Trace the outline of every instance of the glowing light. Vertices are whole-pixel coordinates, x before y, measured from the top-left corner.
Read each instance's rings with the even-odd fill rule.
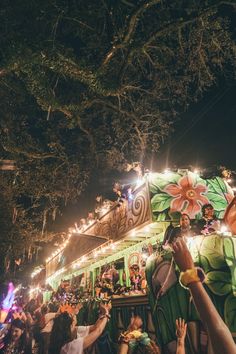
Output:
[[[148,257],[148,254],[147,253],[143,253],[142,256],[142,257],[145,261]]]
[[[18,292],[21,288],[21,285],[20,285],[16,287],[13,292],[14,294]]]
[[[164,171],[164,174],[167,176],[169,176],[171,173],[170,169],[168,168],[167,167]]]
[[[193,237],[186,237],[185,240],[186,240],[186,244],[188,248],[189,249],[190,249],[193,243],[194,239]]]
[[[111,246],[111,250],[112,248],[113,250],[116,248],[115,244],[112,244]]]
[[[197,174],[199,174],[199,169],[194,169],[194,173]]]
[[[74,269],[78,268],[81,264],[82,263],[78,262],[74,264],[73,267]]]
[[[33,278],[41,272],[44,268],[45,267],[39,266],[41,267],[37,268],[32,272],[31,277],[32,278]]]
[[[220,230],[219,234],[223,236],[232,236],[232,234],[227,228],[225,225],[222,225]]]
[[[228,231],[227,227],[224,225],[223,225],[220,230],[221,233],[224,233]]]
[[[138,180],[136,182],[136,187],[137,187],[141,186],[144,182],[142,178],[138,178]]]

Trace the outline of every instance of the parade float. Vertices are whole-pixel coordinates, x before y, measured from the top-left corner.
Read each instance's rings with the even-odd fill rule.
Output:
[[[110,333],[113,341],[117,341],[120,332],[127,328],[132,314],[139,314],[144,322],[144,328],[151,338],[157,340],[164,353],[175,353],[176,340],[175,331],[175,319],[181,317],[188,321],[188,333],[186,344],[188,354],[198,353],[203,350],[211,354],[211,349],[205,338],[205,333],[190,297],[188,290],[181,287],[178,280],[179,271],[173,260],[172,253],[167,249],[163,249],[162,243],[166,229],[172,222],[175,226],[179,219],[180,213],[186,212],[193,221],[201,218],[201,207],[210,202],[214,208],[216,217],[221,220],[225,217],[226,224],[233,225],[235,213],[234,193],[225,177],[202,178],[199,174],[186,170],[179,170],[175,172],[167,171],[163,173],[147,173],[136,185],[132,185],[121,198],[110,204],[106,201],[102,204],[97,218],[92,217],[70,230],[66,242],[46,261],[46,282],[54,289],[58,288],[63,280],[72,284],[76,282],[84,298],[102,299],[111,298],[113,305]],[[205,287],[214,304],[235,338],[236,331],[236,238],[225,225],[219,232],[203,236],[188,237],[187,244],[196,265],[201,266],[207,275]]]

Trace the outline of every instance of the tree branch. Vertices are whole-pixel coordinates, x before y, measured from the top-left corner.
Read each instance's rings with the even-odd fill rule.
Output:
[[[124,34],[122,42],[118,44],[115,44],[107,54],[103,62],[103,65],[107,65],[112,58],[114,56],[118,49],[125,48],[130,42],[134,34],[139,21],[141,16],[146,10],[155,5],[161,2],[161,0],[154,0],[144,3],[131,15],[126,33]]]

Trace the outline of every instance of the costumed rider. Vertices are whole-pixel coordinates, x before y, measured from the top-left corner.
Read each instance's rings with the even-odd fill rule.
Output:
[[[220,230],[220,222],[215,215],[213,206],[210,204],[204,204],[202,208],[202,219],[201,219],[197,221],[196,222],[194,226],[194,230],[197,235],[205,235],[205,236],[218,231]]]
[[[186,238],[194,236],[194,233],[192,228],[191,227],[191,220],[188,214],[184,213],[180,215],[179,226],[175,227],[171,224],[170,224],[166,230],[164,237],[163,244],[164,246],[168,244],[170,244],[176,241],[177,238],[181,237]]]

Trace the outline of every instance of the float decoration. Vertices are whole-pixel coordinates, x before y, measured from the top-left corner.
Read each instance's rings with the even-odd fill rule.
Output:
[[[211,203],[215,209],[215,213],[218,218],[223,218],[225,210],[234,197],[233,191],[225,179],[218,177],[211,179],[203,179],[197,174],[189,171],[184,174],[169,171],[165,173],[152,173],[149,178],[149,183],[150,191],[152,196],[151,203],[154,219],[156,221],[164,221],[174,218],[175,214],[183,212],[188,214],[193,219],[197,219],[201,217],[201,209],[204,204]]]
[[[178,280],[180,272],[171,260],[172,256],[171,253],[165,253],[159,254],[158,252],[147,259],[146,273],[149,290],[149,300],[156,329],[156,334],[161,345],[172,353],[171,348],[176,339],[175,334],[175,320],[180,317],[185,319],[189,324],[191,330],[189,342],[187,340],[187,354],[194,353],[192,349],[196,343],[195,352],[201,352],[200,344],[197,340],[198,336],[197,334],[200,329],[198,315],[191,300],[189,291],[181,287]],[[213,234],[207,237],[201,236],[192,237],[187,243],[195,265],[201,267],[206,274],[205,287],[214,304],[226,323],[233,335],[235,335],[236,329],[236,246],[236,238]]]

